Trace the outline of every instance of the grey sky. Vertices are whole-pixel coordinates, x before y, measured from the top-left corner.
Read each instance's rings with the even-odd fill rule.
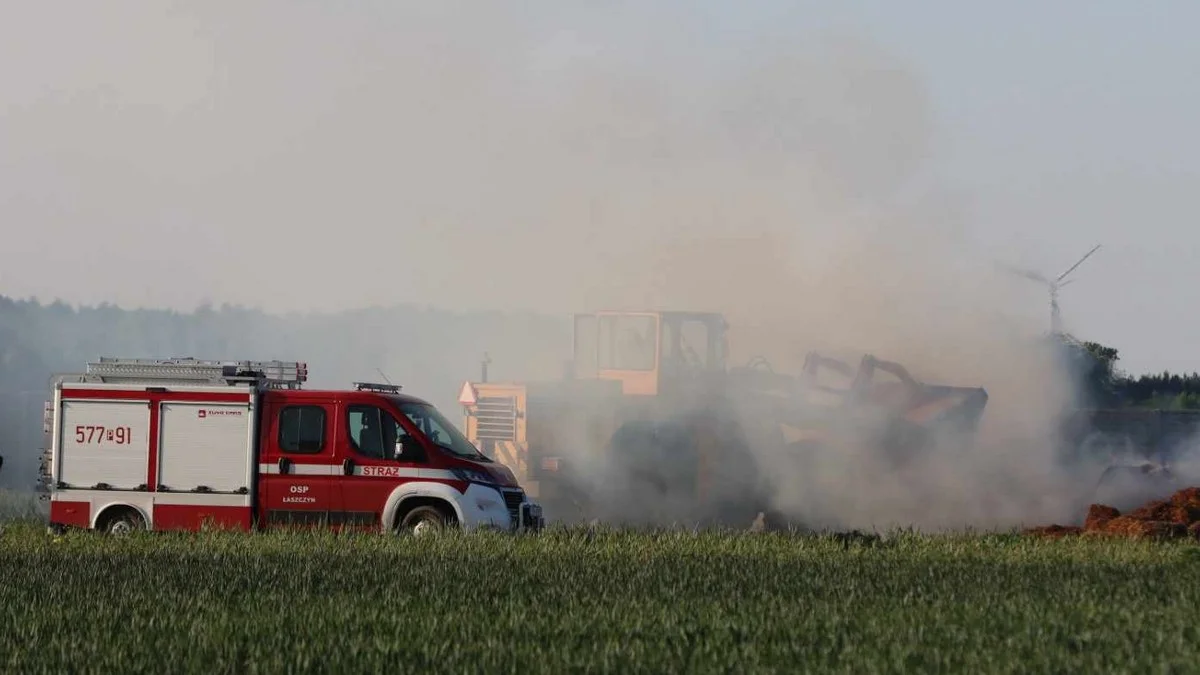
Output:
[[[1200,115],[1200,45],[1193,36],[1200,5],[1185,2],[921,3],[872,2],[604,3],[496,3],[158,2],[0,3],[0,218],[6,235],[0,255],[0,294],[188,309],[203,301],[243,303],[271,310],[342,308],[410,301],[453,307],[528,307],[564,312],[629,294],[598,292],[618,281],[637,285],[637,255],[681,235],[719,238],[732,232],[784,233],[803,242],[789,265],[817,264],[845,242],[891,237],[893,256],[962,255],[962,267],[982,267],[993,257],[1056,273],[1096,243],[1105,245],[1061,296],[1069,329],[1119,348],[1129,370],[1197,369],[1200,322],[1190,310],[1200,299],[1191,266],[1200,246],[1196,200],[1200,137],[1191,129]],[[1030,324],[1047,324],[1045,292],[1018,279],[992,275],[987,296]],[[880,288],[897,282],[876,264],[854,283]],[[738,276],[753,263],[724,271],[709,257],[708,274]],[[744,295],[786,291],[766,282]]]

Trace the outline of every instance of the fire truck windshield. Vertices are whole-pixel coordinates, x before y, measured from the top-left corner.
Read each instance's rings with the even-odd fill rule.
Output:
[[[489,458],[478,450],[461,432],[432,405],[409,402],[397,402],[397,408],[431,441],[440,447],[456,455],[482,462],[492,462]]]

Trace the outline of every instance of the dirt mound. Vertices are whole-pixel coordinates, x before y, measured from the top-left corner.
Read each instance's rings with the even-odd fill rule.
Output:
[[[1085,522],[1084,529],[1090,531],[1095,531],[1103,529],[1105,524],[1121,515],[1119,511],[1115,508],[1098,504],[1094,504],[1090,506]]]
[[[1052,525],[1027,529],[1025,533],[1039,536],[1052,537],[1081,534],[1138,538],[1154,538],[1159,539],[1188,537],[1200,540],[1200,487],[1190,487],[1177,492],[1168,499],[1152,501],[1123,515],[1116,508],[1099,504],[1090,505],[1083,527]]]
[[[1159,538],[1181,537],[1187,534],[1187,526],[1162,520],[1145,520],[1136,518],[1132,516],[1120,516],[1108,522],[1100,529],[1088,531],[1096,533],[1138,538],[1148,537]]]

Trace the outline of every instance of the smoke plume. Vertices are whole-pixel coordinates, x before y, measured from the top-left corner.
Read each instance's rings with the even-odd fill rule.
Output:
[[[857,35],[815,33],[797,16],[727,17],[688,5],[529,3],[515,9],[460,3],[263,3],[148,10],[137,17],[83,16],[54,30],[20,29],[35,40],[5,40],[12,65],[39,64],[41,75],[14,77],[0,140],[23,170],[11,189],[22,216],[104,265],[105,280],[132,291],[109,299],[128,304],[187,304],[210,298],[280,309],[340,309],[408,300],[466,309],[525,309],[554,314],[602,308],[658,308],[724,312],[731,324],[732,364],[761,354],[778,370],[796,372],[810,349],[856,361],[865,352],[904,364],[919,380],[987,389],[990,397],[979,438],[968,447],[949,441],[903,472],[846,454],[823,455],[816,469],[774,489],[775,506],[820,525],[841,527],[1002,525],[1064,518],[1074,507],[1067,487],[1082,479],[1061,471],[1052,451],[1056,416],[1070,394],[1064,371],[1038,346],[1042,315],[1017,307],[1013,282],[994,273],[988,256],[963,233],[971,214],[969,195],[954,193],[942,170],[936,107],[920,76],[895,54]],[[546,349],[524,346],[510,334],[489,351],[504,378],[523,379],[548,372]],[[11,274],[74,287],[50,290],[76,299],[112,287],[39,272],[82,265],[29,252]],[[390,373],[416,367],[402,332],[362,323],[358,330],[373,331],[372,354]],[[99,32],[109,46],[76,63],[42,35]],[[606,468],[593,440],[580,438],[572,447],[601,484]],[[344,343],[332,338],[303,357],[315,364],[346,354]],[[790,460],[763,446],[757,463],[784,474]],[[148,226],[188,246],[169,250],[141,233]],[[55,25],[57,18],[31,7],[28,23]],[[146,284],[146,278],[186,278],[189,284]],[[462,371],[446,371],[446,392],[455,389]],[[641,509],[669,511],[669,494]],[[195,250],[218,252],[195,264]]]
[[[763,355],[776,369],[797,372],[808,349],[845,357],[853,365],[864,352],[901,363],[924,382],[986,388],[991,398],[978,439],[968,445],[948,440],[903,469],[851,452],[823,454],[801,472],[774,447],[755,447],[757,464],[769,473],[793,476],[773,489],[773,507],[819,527],[999,527],[1073,517],[1094,475],[1061,466],[1055,453],[1056,422],[1071,393],[1067,374],[1038,337],[1045,328],[1022,317],[1013,304],[1010,281],[997,274],[987,255],[963,236],[960,224],[971,215],[960,197],[937,187],[935,124],[922,83],[895,58],[859,40],[815,39],[802,45],[770,48],[726,78],[688,84],[591,77],[572,78],[563,118],[548,126],[586,139],[577,170],[594,165],[623,189],[584,173],[573,189],[594,191],[586,225],[561,224],[551,240],[577,236],[580,248],[554,247],[569,257],[577,249],[581,262],[571,274],[553,275],[569,287],[581,287],[589,308],[685,309],[723,312],[731,322],[732,363]],[[582,441],[577,459],[626,516],[673,516],[670,493],[634,504],[599,450]]]

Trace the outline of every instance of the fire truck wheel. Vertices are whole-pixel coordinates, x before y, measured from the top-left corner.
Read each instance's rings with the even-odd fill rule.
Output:
[[[454,517],[446,513],[444,509],[431,505],[421,505],[408,512],[402,520],[399,528],[401,533],[420,535],[436,533],[453,525]]]
[[[106,515],[103,525],[99,529],[108,534],[120,536],[129,534],[134,531],[144,529],[144,524],[140,515],[134,509],[122,508]]]

